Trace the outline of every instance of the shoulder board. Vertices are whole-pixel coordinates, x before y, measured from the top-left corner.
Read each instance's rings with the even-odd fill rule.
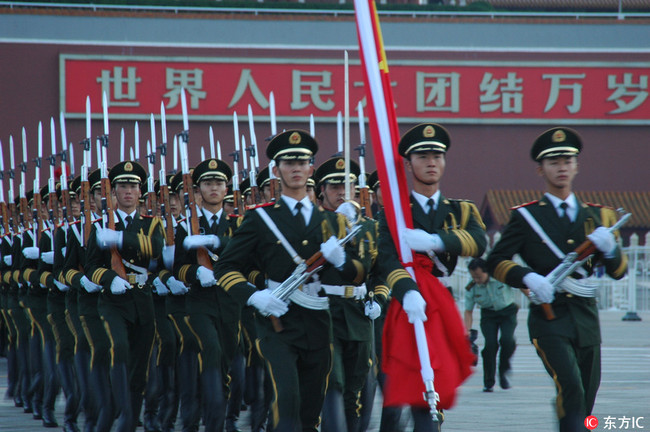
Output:
[[[450,198],[446,198],[446,200],[456,202],[473,202],[472,200],[464,199],[458,199]]]
[[[245,215],[237,214],[227,214],[228,218],[233,218],[231,219],[240,218],[244,216]]]
[[[270,202],[269,203],[265,203],[254,205],[249,206],[245,209],[249,210],[253,210],[257,208],[268,207],[273,205],[276,203]]]
[[[468,291],[469,291],[474,287],[476,283],[474,281],[470,281],[472,282],[468,283],[466,287],[464,288]]]
[[[538,203],[539,201],[540,200],[535,200],[530,202],[518,205],[511,208],[510,210],[515,210],[519,208],[528,206],[534,204]]]
[[[140,218],[145,218],[152,219],[156,217],[155,215],[140,215]]]
[[[587,202],[583,203],[587,206],[592,207],[609,209],[610,210],[615,211],[615,209],[613,207],[595,203]]]

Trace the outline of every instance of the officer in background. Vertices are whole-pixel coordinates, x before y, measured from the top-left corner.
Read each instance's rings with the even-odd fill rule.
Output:
[[[535,141],[529,154],[537,164],[536,172],[545,182],[546,192],[541,199],[515,208],[499,242],[495,245],[487,260],[488,269],[494,278],[513,287],[530,289],[531,306],[528,321],[529,335],[548,373],[555,381],[557,392],[556,406],[560,432],[586,431],[583,421],[592,411],[600,381],[601,365],[600,345],[601,339],[596,296],[598,284],[593,276],[600,267],[613,279],[621,279],[627,271],[627,258],[617,244],[615,235],[606,228],[617,222],[614,209],[580,202],[573,192],[572,183],[578,172],[578,155],[582,149],[582,142],[576,131],[561,126],[544,131]],[[565,254],[570,253],[588,239],[598,252],[573,274],[555,287],[545,278],[561,261]],[[545,314],[542,304],[550,304],[555,317]],[[518,253],[526,264],[521,266],[511,259]]]
[[[500,346],[499,361],[499,383],[502,389],[510,389],[508,375],[511,368],[510,361],[516,347],[514,335],[517,323],[517,316],[518,308],[514,300],[514,292],[510,287],[501,282],[492,279],[487,272],[487,263],[481,258],[474,258],[467,266],[472,279],[466,288],[464,317],[465,329],[469,332],[472,327],[474,305],[478,305],[481,310],[480,327],[485,340],[485,346],[482,351],[483,365],[484,392],[492,392],[495,381],[497,351]]]
[[[131,161],[122,161],[110,170],[109,177],[115,198],[115,231],[107,227],[92,230],[88,242],[86,274],[91,281],[104,287],[97,306],[111,343],[111,381],[117,412],[117,431],[134,431],[141,408],[149,361],[155,334],[154,311],[148,269],[152,260],[160,259],[164,241],[164,234],[160,218],[141,215],[137,210],[141,191],[140,187],[146,180],[146,172],[139,163]],[[115,248],[127,275],[120,276],[112,263]]]

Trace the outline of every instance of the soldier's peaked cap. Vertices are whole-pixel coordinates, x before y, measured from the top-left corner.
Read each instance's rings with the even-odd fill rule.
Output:
[[[435,123],[423,123],[412,128],[403,135],[399,143],[398,148],[399,154],[404,157],[408,157],[409,154],[416,152],[425,152],[430,151],[446,153],[451,145],[451,143],[448,131],[440,125]]]
[[[309,160],[318,152],[318,144],[314,138],[306,131],[294,129],[295,130],[288,130],[279,134],[272,138],[267,147],[266,152],[268,158],[274,160]]]
[[[73,179],[71,183],[69,183],[69,190],[70,194],[75,194],[79,195],[80,194],[81,182],[81,176],[79,175]]]
[[[380,185],[378,174],[379,173],[375,170],[369,175],[367,185],[375,192]]]
[[[270,183],[269,172],[269,167],[266,167],[260,171],[256,178],[257,185],[259,188],[263,188],[265,186]]]
[[[314,175],[316,182],[319,184],[331,183],[332,184],[340,184],[345,183],[345,159],[341,157],[336,157],[327,160],[318,167]],[[355,182],[358,178],[360,174],[360,167],[356,162],[351,160],[349,170],[351,182]]]
[[[232,176],[232,170],[226,162],[218,159],[210,158],[199,163],[194,169],[192,173],[192,177],[193,183],[197,185],[203,180],[216,179],[225,181],[227,184]]]
[[[179,172],[175,174],[174,174],[169,184],[170,184],[170,192],[179,194],[179,191],[182,189],[183,185],[183,179],[182,174],[183,173]]]
[[[95,189],[99,187],[101,187],[101,171],[100,169],[96,169],[88,175],[89,191],[91,192]]]
[[[564,156],[577,156],[580,152],[582,148],[581,138],[575,130],[569,128],[559,127],[555,127],[544,132],[537,137],[531,149],[530,157],[535,161],[541,161],[541,159]]]
[[[113,166],[109,173],[109,177],[111,184],[118,183],[146,184],[147,175],[145,169],[138,162],[132,161],[123,161]]]

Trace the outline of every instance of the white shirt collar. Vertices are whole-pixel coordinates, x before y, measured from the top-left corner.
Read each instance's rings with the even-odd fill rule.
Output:
[[[118,208],[116,210],[119,216],[125,225],[126,227],[126,218],[127,216],[131,216],[132,220],[135,220],[135,217],[137,210],[135,210],[130,214],[128,214],[122,210]]]
[[[428,213],[429,209],[427,203],[429,199],[434,199],[434,207],[433,205],[434,210],[437,210],[441,193],[438,189],[432,196],[428,197],[419,193],[412,191],[412,195],[420,205],[425,213]]]
[[[201,212],[202,211],[204,216],[210,225],[212,222],[212,218],[215,214],[217,217],[216,221],[219,221],[222,213],[223,213],[223,206],[217,213],[213,213],[208,210],[204,208],[201,208]]]
[[[313,205],[308,196],[305,197],[299,201],[303,204],[301,211],[306,222],[308,224],[312,215]],[[281,195],[281,197],[294,215],[295,215],[294,209],[298,201],[294,198],[285,195]]]
[[[556,210],[558,216],[562,216],[563,209],[560,207],[563,202],[566,202],[568,206],[566,211],[570,219],[574,221],[577,215],[578,209],[578,205],[577,200],[573,192],[564,200],[561,199],[547,192],[545,195],[549,200]]]

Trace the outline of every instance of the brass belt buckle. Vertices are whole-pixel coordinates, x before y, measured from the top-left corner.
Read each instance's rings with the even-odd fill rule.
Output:
[[[352,298],[354,295],[354,286],[345,286],[344,295],[345,298]]]
[[[128,282],[132,285],[136,284],[136,275],[132,274],[127,274]]]

